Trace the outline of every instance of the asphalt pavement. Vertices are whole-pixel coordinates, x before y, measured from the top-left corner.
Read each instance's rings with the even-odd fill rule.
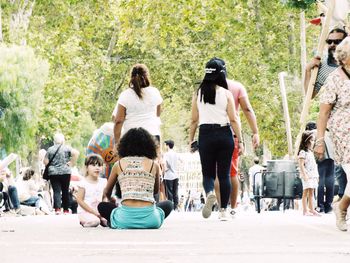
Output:
[[[328,214],[318,217],[303,216],[300,211],[288,210],[284,212],[280,211],[263,212],[259,214],[253,211],[246,212],[240,211],[234,219],[226,222],[219,221],[216,212],[208,219],[203,219],[200,212],[173,212],[159,230],[114,230],[102,227],[92,228],[84,228],[80,226],[76,215],[9,217],[0,217],[0,263],[27,262],[45,262],[50,263],[65,262],[103,263],[107,262],[120,263],[144,262],[167,263],[178,262],[182,263],[207,262],[280,262],[350,262],[350,232],[342,232],[336,229],[334,214]]]

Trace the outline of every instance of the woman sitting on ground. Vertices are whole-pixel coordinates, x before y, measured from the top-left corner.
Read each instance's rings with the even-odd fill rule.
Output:
[[[41,210],[44,214],[49,214],[50,212],[47,205],[40,195],[39,196],[39,191],[41,186],[36,183],[34,179],[34,175],[35,173],[33,169],[32,168],[28,168],[23,172],[20,173],[24,173],[22,180],[17,181],[19,196],[19,200],[22,205],[31,206],[35,206],[39,211],[36,211],[39,215]]]
[[[118,153],[121,159],[114,166],[111,173],[104,191],[104,199],[111,202],[103,202],[98,205],[98,210],[101,216],[108,220],[108,224],[111,228],[126,229],[155,229],[160,228],[165,218],[169,215],[173,208],[172,202],[166,201],[155,204],[154,194],[159,193],[159,165],[154,161],[157,157],[156,146],[153,136],[143,128],[132,128],[122,137],[118,146]],[[122,196],[121,206],[117,207],[114,200],[111,196],[113,188],[117,181],[119,182]]]

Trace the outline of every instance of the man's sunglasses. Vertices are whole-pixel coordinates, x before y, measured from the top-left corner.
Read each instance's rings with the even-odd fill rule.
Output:
[[[342,39],[327,39],[326,42],[329,46],[330,45],[333,43],[336,45],[340,44],[342,41]]]

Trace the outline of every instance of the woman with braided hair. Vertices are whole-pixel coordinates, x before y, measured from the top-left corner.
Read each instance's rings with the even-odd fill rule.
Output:
[[[151,85],[149,70],[145,64],[136,64],[131,68],[129,87],[120,94],[118,101],[113,113],[115,125],[114,126],[114,135],[116,147],[118,144],[121,136],[131,129],[141,127],[145,129],[159,141],[160,139],[160,120],[161,104],[163,100],[158,89],[152,86]]]

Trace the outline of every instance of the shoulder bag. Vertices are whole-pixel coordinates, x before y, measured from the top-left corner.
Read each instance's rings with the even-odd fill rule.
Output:
[[[61,147],[63,145],[60,145],[56,151],[53,156],[49,161],[49,162],[45,167],[43,174],[43,179],[48,181],[50,179],[48,169],[50,165],[55,157],[57,153]]]

